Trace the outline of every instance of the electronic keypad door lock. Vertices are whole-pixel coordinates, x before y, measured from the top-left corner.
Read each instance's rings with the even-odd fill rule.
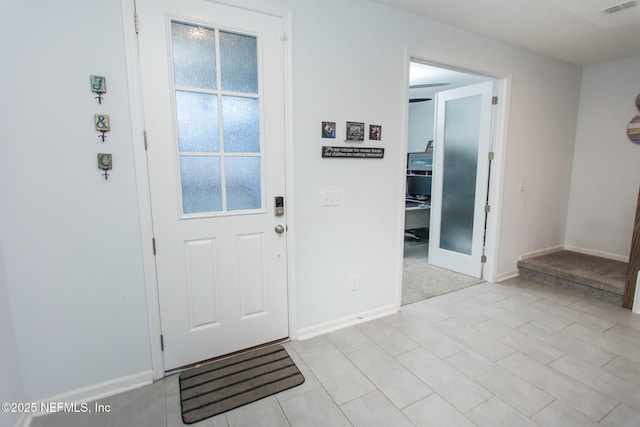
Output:
[[[284,207],[284,197],[282,196],[276,196],[274,199],[274,215],[277,216],[283,216],[285,212]]]

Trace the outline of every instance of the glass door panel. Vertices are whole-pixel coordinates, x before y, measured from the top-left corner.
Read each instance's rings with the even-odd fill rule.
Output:
[[[220,145],[217,96],[204,93],[198,93],[182,91],[176,91],[175,95],[176,99],[176,105],[179,151],[184,152],[220,152]]]
[[[216,39],[214,30],[180,23],[172,22],[172,29],[174,77],[176,86],[190,87],[206,89],[216,89],[217,85],[216,74]]]
[[[216,157],[202,156],[181,156],[180,159],[182,190],[183,212],[187,214],[203,212],[212,212],[222,210],[222,201],[220,175],[220,159]]]
[[[172,22],[171,29],[178,156],[179,160],[183,214],[225,213],[259,209],[263,208],[263,181],[260,100],[258,80],[258,50],[257,37],[227,32],[184,23]]]
[[[480,125],[480,107],[481,95],[477,95],[469,97],[451,100],[446,102],[445,123],[443,183],[442,196],[442,217],[440,227],[440,248],[469,255],[471,255],[473,234],[478,146]]]
[[[222,89],[226,91],[256,94],[258,93],[258,88],[257,45],[255,37],[225,32],[220,32],[221,75]]]

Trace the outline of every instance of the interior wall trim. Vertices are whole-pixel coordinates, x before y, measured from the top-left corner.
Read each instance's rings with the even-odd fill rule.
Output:
[[[69,403],[87,403],[148,385],[153,383],[153,372],[150,370],[130,375],[87,386],[66,392],[47,398],[36,401],[38,407],[42,404],[62,402]],[[46,413],[36,412],[32,415],[37,416],[47,415]]]
[[[506,273],[503,274],[497,277],[495,283],[500,283],[507,280],[512,278],[519,277],[519,271],[517,270],[513,270],[513,271]]]
[[[309,327],[298,330],[298,340],[304,340],[352,326],[397,313],[398,309],[396,304],[394,304],[352,315],[343,318]]]
[[[565,245],[564,249],[571,251],[578,252],[583,254],[590,255],[622,262],[629,262],[629,258],[628,256],[609,253],[601,251],[585,248],[569,245]]]
[[[555,252],[565,249],[565,245],[559,245],[551,247],[537,250],[525,253],[520,255],[519,260],[523,260],[552,253]]]
[[[551,247],[542,249],[526,253],[520,255],[519,260],[523,260],[556,252],[562,250],[566,250],[599,257],[624,262],[628,262],[629,260],[628,256],[620,255],[577,246],[569,245],[558,245]]]

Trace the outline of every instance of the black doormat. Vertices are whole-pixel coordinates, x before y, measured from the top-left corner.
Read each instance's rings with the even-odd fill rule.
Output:
[[[306,381],[284,348],[280,344],[244,353],[225,359],[187,370],[180,374],[179,381],[183,423],[191,424],[238,407],[301,384]]]

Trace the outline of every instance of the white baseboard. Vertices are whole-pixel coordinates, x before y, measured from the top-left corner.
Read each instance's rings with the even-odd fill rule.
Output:
[[[569,245],[565,245],[564,249],[585,254],[613,260],[618,261],[625,262],[629,262],[629,258],[628,256],[613,254],[596,250],[573,246]]]
[[[499,283],[504,281],[515,277],[519,277],[519,273],[518,269],[498,276],[495,283]]]
[[[563,245],[559,245],[557,246],[551,247],[534,251],[526,253],[520,255],[519,260],[524,260],[526,259],[544,255],[562,250],[566,249],[567,248]]]
[[[63,402],[66,403],[87,403],[154,383],[153,382],[153,371],[146,371],[140,373],[114,379],[84,387],[44,399],[37,401],[38,406],[42,404]],[[46,413],[37,412],[32,415],[37,416],[47,415]],[[25,424],[27,427],[30,423],[29,419],[29,424]]]
[[[394,303],[394,305],[383,307],[333,321],[328,322],[299,330],[297,335],[299,340],[304,340],[351,326],[359,324],[382,317],[393,314],[398,313],[398,307]]]
[[[560,245],[526,253],[520,255],[519,260],[523,260],[534,257],[544,255],[562,250],[566,250],[599,257],[624,262],[629,262],[628,256],[613,254],[601,251],[569,245]]]

